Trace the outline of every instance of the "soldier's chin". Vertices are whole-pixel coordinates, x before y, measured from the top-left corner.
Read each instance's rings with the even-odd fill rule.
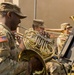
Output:
[[[11,28],[11,31],[16,31],[18,29],[16,28]]]

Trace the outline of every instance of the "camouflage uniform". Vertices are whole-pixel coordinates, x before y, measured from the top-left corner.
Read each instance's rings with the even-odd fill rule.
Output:
[[[62,32],[64,33],[61,33],[57,39],[57,45],[58,49],[58,53],[59,55],[61,51],[67,39],[68,39],[69,33],[65,32],[67,33]],[[69,23],[63,23],[61,24],[61,28],[63,31],[67,31],[67,28],[69,32],[69,30],[68,28],[72,28],[72,25],[71,27]]]
[[[54,53],[52,52],[52,46],[51,43],[49,43],[47,44],[47,42],[44,43],[44,40],[43,39],[41,39],[41,37],[39,36],[39,32],[34,30],[31,28],[25,31],[24,37],[25,39],[24,39],[24,44],[25,44],[26,49],[32,49],[37,51],[42,54],[43,58],[45,58],[52,55]],[[43,36],[42,36],[43,37]],[[41,42],[40,42],[41,41]]]
[[[35,50],[39,52],[43,58],[43,59],[47,59],[45,58],[50,57],[51,58],[53,55],[54,54],[50,52],[53,52],[51,50],[53,49],[50,49],[51,47],[48,49],[41,49],[38,47],[37,49],[36,40],[36,39],[34,35],[32,34],[35,34],[35,31],[31,28],[25,32],[25,37],[24,42],[26,49]],[[51,75],[66,75],[62,65],[62,63],[61,63],[56,60],[50,59],[52,60],[48,59],[50,60],[47,62],[46,63],[47,74],[48,73],[50,72]],[[38,35],[38,32],[37,33]],[[41,52],[41,50],[42,50],[42,51]]]
[[[57,39],[58,52],[59,55],[65,43],[68,38],[69,34],[61,33]]]
[[[66,75],[67,71],[64,65],[61,63],[53,59],[51,60],[50,61],[46,63],[46,66],[47,72],[50,72],[50,75]],[[66,71],[66,72],[65,73],[65,71]]]
[[[50,59],[53,55],[54,54],[51,43],[50,43],[49,47],[47,47],[43,49],[41,46],[42,45],[38,45],[41,43],[38,43],[42,40],[38,39],[40,40],[37,39],[37,34],[39,34],[39,32],[34,30],[35,29],[31,28],[30,29],[25,31],[24,38],[25,38],[24,41],[25,46],[27,49],[31,49],[35,50],[39,52],[43,58],[43,59],[47,59],[45,58],[50,57]],[[66,75],[62,65],[63,64],[57,61],[58,60],[49,59],[48,63],[47,61],[46,63],[46,67],[48,74],[50,72],[51,75]],[[34,24],[39,24],[38,23],[41,21],[38,22],[38,20],[36,20],[35,20]],[[44,43],[43,41],[42,44]],[[37,23],[35,22],[37,21],[37,22]],[[41,34],[41,36],[42,36],[42,35]],[[49,38],[49,40],[50,40],[50,39]],[[44,48],[44,45],[43,46]],[[41,50],[41,48],[42,48],[42,49]]]
[[[19,74],[21,72],[25,70],[27,70],[28,62],[21,62],[19,61],[19,62],[17,62],[17,58],[20,51],[20,49],[16,47],[16,45],[11,33],[11,31],[9,30],[9,28],[7,28],[5,25],[2,25],[2,24],[0,25],[0,39],[3,39],[3,40],[0,41],[0,75],[16,75],[16,74]],[[4,39],[3,39],[4,38]]]
[[[21,62],[17,60],[18,58],[18,56],[21,50],[22,49],[18,48],[17,47],[14,40],[10,29],[5,25],[1,23],[0,24],[0,75],[18,75],[16,74],[20,75],[19,74],[24,71],[25,75],[29,75],[25,73],[28,73],[26,72],[28,68],[28,62],[27,61],[23,61]],[[15,5],[8,3],[3,3],[1,4],[0,5],[0,12],[3,11],[11,11],[11,10],[15,12],[16,14],[18,11],[18,15],[22,17],[20,18],[22,18],[26,17],[19,14],[21,13],[19,8]],[[13,9],[14,7],[14,11]]]

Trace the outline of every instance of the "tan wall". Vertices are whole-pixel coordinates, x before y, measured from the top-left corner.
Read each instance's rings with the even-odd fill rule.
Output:
[[[22,21],[21,25],[26,28],[27,28],[31,27],[34,15],[34,2],[33,1],[35,0],[19,0],[19,5],[21,8],[21,9],[26,16],[27,14],[27,18],[26,18],[23,20]],[[21,30],[22,32],[22,29]]]
[[[6,2],[12,2],[12,0],[3,0]]]
[[[60,24],[64,22],[70,22],[68,23],[72,24],[72,27],[74,25],[73,21],[69,18],[71,15],[74,15],[74,0],[37,0],[37,18],[39,19],[43,19],[45,23],[46,28],[47,27],[54,28],[60,28]],[[20,6],[22,9],[23,13],[27,15],[28,17],[27,18],[23,20],[23,24],[22,22],[21,25],[27,28],[31,27],[34,16],[34,0],[20,0],[19,4],[20,2]]]
[[[42,18],[45,22],[45,25],[51,28],[55,28],[59,27],[60,24],[64,22],[67,22],[72,23],[71,19],[69,17],[72,15],[74,15],[74,7],[73,9],[74,5],[74,0],[44,0],[46,1],[40,0],[42,2],[39,2],[39,0],[38,1],[38,10],[37,14],[38,12],[37,16],[38,14],[38,18]]]
[[[54,28],[60,28],[60,24],[64,22],[69,22],[73,27],[74,23],[69,17],[72,15],[74,15],[74,0],[37,0],[37,18],[39,19],[43,19],[45,23],[46,28],[47,27]],[[26,19],[22,20],[22,21],[21,25],[26,28],[27,28],[31,27],[33,19],[34,19],[34,0],[19,0],[19,6],[20,6],[22,11],[23,11],[24,14],[28,16]],[[21,29],[20,30],[23,34],[24,30]],[[11,0],[5,0],[8,1],[13,1]]]

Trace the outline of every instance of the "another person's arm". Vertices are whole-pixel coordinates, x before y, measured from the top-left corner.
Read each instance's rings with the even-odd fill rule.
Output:
[[[45,31],[49,31],[56,32],[63,32],[63,30],[61,29],[55,29],[45,28]]]

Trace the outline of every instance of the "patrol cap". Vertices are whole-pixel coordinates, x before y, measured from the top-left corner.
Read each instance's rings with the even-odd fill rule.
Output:
[[[62,23],[61,25],[61,29],[65,30],[67,28],[72,28],[72,26],[68,23]]]
[[[6,11],[13,12],[19,16],[21,18],[26,18],[27,16],[22,14],[22,13],[19,7],[16,5],[12,3],[8,2],[4,2],[0,4],[0,11]]]
[[[43,26],[44,22],[45,21],[38,19],[34,19],[33,22],[34,27],[35,26],[44,27],[44,24]]]
[[[66,26],[67,30],[68,28],[72,28],[72,26],[68,25]]]

